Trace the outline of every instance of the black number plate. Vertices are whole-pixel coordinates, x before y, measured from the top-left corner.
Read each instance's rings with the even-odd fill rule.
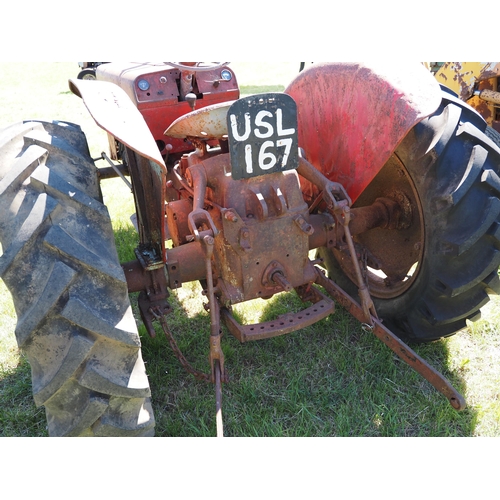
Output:
[[[242,98],[232,104],[228,111],[227,120],[232,173],[233,179],[241,179],[298,168],[297,110],[295,101],[289,95],[280,93],[268,93]]]

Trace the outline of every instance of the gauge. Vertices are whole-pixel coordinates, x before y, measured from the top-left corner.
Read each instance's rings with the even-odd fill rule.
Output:
[[[232,74],[229,70],[225,69],[223,71],[222,69],[221,76],[222,80],[229,81],[232,79]]]
[[[150,87],[150,85],[148,81],[144,79],[140,79],[137,84],[140,90],[145,91],[147,91]]]

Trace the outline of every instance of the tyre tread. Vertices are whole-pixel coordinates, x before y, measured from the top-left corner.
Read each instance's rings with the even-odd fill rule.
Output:
[[[418,123],[403,140],[395,154],[408,171],[419,194],[425,226],[424,254],[421,260],[419,273],[409,288],[399,295],[391,298],[374,298],[375,309],[388,327],[406,341],[427,342],[452,335],[467,325],[467,321],[478,319],[480,309],[489,299],[488,294],[500,292],[498,269],[500,262],[500,149],[483,119],[467,105],[449,94],[443,93],[441,106],[434,114]],[[331,277],[354,296],[356,290],[332,252],[321,248],[320,252]]]
[[[45,406],[49,435],[108,435],[152,435],[154,431],[154,418],[150,402],[151,393],[142,358],[138,332],[131,310],[124,273],[119,264],[108,209],[103,205],[95,167],[89,156],[85,136],[78,126],[65,123],[30,122],[16,125],[0,133],[1,156],[0,207],[9,217],[0,228],[0,238],[5,251],[0,257],[0,275],[11,291],[19,320],[16,329],[18,344],[25,351],[32,368],[32,384],[35,404]],[[16,197],[16,210],[7,210]],[[5,166],[9,157],[13,170],[7,170]]]

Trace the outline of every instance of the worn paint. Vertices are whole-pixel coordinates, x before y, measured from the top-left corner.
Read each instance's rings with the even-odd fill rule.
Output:
[[[499,91],[498,77],[500,76],[500,62],[445,62],[435,74],[437,81],[446,86],[456,93],[460,98],[471,106],[484,118],[488,125],[497,129],[500,127],[498,105],[486,102],[482,98],[473,95],[475,90],[488,90]]]
[[[69,86],[72,92],[82,98],[91,115],[99,126],[118,140],[155,164],[158,170],[166,174],[166,166],[153,137],[143,117],[123,90],[115,84],[106,82],[70,79]]]
[[[386,162],[404,137],[415,124],[436,110],[441,102],[439,86],[428,70],[420,63],[405,68],[357,63],[324,63],[314,65],[299,74],[286,90],[297,102],[298,111],[299,145],[305,150],[307,159],[329,179],[342,184],[354,202]],[[303,182],[303,192],[310,200],[318,191],[311,184]]]
[[[228,136],[228,132],[226,118],[228,109],[234,101],[228,101],[230,102],[220,103],[196,110],[175,120],[164,133],[166,136],[181,139],[192,137],[203,139],[221,139]]]
[[[478,83],[500,76],[500,62],[445,62],[441,68],[437,71],[435,76],[437,80],[458,94],[462,100],[466,101],[472,97],[475,89],[477,88]]]

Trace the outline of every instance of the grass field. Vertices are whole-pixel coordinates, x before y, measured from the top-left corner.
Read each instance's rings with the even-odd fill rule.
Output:
[[[450,338],[427,345],[416,346],[415,350],[448,378],[465,396],[469,407],[458,414],[440,394],[376,339],[363,331],[358,323],[339,308],[333,316],[313,326],[287,336],[243,345],[227,334],[223,337],[223,345],[230,382],[224,386],[223,399],[225,434],[232,436],[500,436],[500,302],[495,296],[485,309],[482,319]],[[96,157],[107,148],[106,136],[94,123],[80,100],[69,92],[67,81],[79,73],[77,63],[2,64],[0,68],[0,129],[14,122],[29,118],[60,119],[80,124],[87,135],[92,155]],[[144,358],[150,380],[157,423],[157,436],[215,436],[215,401],[213,386],[196,380],[181,367],[160,331],[155,339],[149,338],[140,324]],[[30,368],[16,344],[14,334],[16,319],[8,291],[0,281],[0,436],[46,436],[44,408],[36,408],[31,397]],[[196,368],[207,372],[209,320],[196,284],[187,284],[172,296],[173,314],[168,318],[170,327],[184,353]],[[105,201],[111,213],[121,261],[130,260],[137,239],[129,219],[134,207],[130,193],[121,180],[106,180],[102,185]],[[298,71],[299,63],[261,64],[233,63],[243,94],[282,90]],[[267,318],[300,307],[296,300],[287,295],[280,295],[269,301],[252,302],[240,308],[239,314],[249,322]]]

